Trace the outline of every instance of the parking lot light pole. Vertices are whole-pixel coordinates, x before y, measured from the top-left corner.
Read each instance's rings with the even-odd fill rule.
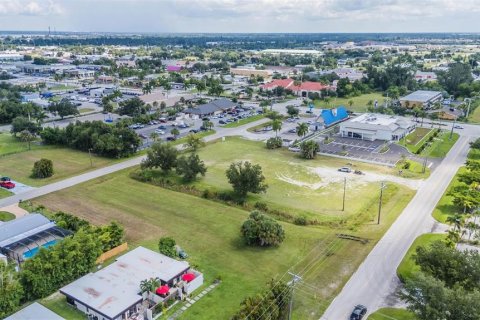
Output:
[[[342,211],[345,211],[345,205],[346,189],[346,182],[347,180],[345,176],[344,181],[343,196],[343,200]]]
[[[450,141],[452,138],[454,129],[457,117],[456,118],[455,116],[454,121],[452,124],[451,130],[449,138]]]
[[[380,222],[381,212],[382,205],[383,189],[386,188],[385,181],[384,183],[382,180],[380,190],[379,205],[378,214],[377,223],[379,226]]]
[[[93,167],[93,162],[91,153],[92,149],[90,148],[88,149],[90,161],[91,167]]]

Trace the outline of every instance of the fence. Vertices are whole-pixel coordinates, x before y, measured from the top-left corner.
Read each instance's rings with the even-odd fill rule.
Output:
[[[128,250],[128,245],[126,242],[106,252],[102,253],[96,261],[97,264],[103,263],[104,261],[117,255],[123,252]]]

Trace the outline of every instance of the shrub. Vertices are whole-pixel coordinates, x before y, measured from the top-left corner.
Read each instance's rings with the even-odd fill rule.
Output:
[[[253,211],[250,215],[248,219],[244,222],[241,228],[241,232],[248,245],[271,246],[279,245],[285,239],[285,234],[282,226],[278,222],[271,218],[257,211]]]
[[[177,254],[175,248],[176,243],[174,239],[170,237],[161,237],[159,241],[159,252],[167,256],[172,257],[176,257]]]
[[[282,147],[282,139],[279,137],[272,137],[267,140],[266,145],[267,149],[274,149]]]
[[[410,168],[411,164],[409,161],[405,161],[405,162],[402,167],[403,169],[407,169],[408,170]]]
[[[261,210],[262,211],[266,211],[264,212],[268,211],[268,205],[264,202],[257,201],[254,205],[255,209]]]
[[[304,226],[308,224],[307,218],[304,216],[299,216],[294,219],[294,224],[299,225],[300,225]]]
[[[51,160],[42,158],[34,163],[31,176],[34,178],[41,178],[39,179],[47,178],[52,176],[54,172],[53,169],[53,163]]]

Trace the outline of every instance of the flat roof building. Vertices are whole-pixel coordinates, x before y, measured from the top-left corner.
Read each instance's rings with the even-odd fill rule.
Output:
[[[236,104],[228,99],[225,98],[221,99],[217,99],[210,102],[206,104],[199,105],[193,108],[189,108],[184,111],[187,114],[191,114],[201,116],[206,116],[211,115],[218,114],[230,109],[235,108]]]
[[[436,91],[418,90],[410,94],[399,99],[402,106],[408,108],[416,108],[414,107],[422,108],[426,108],[438,101],[441,101],[443,97],[442,92]]]
[[[166,285],[169,289],[166,295],[184,293],[188,294],[203,283],[203,275],[191,269],[188,262],[176,260],[143,247],[137,248],[121,256],[113,263],[94,273],[90,273],[60,289],[61,293],[67,297],[67,302],[86,314],[91,318],[102,319],[134,319],[146,311],[143,302],[146,297],[140,291],[140,284],[142,280],[159,278],[161,285]],[[194,280],[187,283],[181,277],[188,272],[194,274]],[[150,300],[164,301],[158,296]]]
[[[64,320],[64,318],[58,315],[42,305],[36,302],[24,308],[4,319],[5,320]]]
[[[398,141],[406,135],[415,129],[415,123],[407,118],[389,115],[365,113],[357,117],[341,123],[340,126],[340,133],[342,137],[372,141],[376,140],[393,141]]]

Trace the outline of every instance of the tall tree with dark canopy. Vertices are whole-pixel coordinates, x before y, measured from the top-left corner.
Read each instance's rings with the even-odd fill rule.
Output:
[[[177,161],[178,151],[175,147],[170,144],[161,142],[155,142],[150,149],[147,154],[147,158],[142,161],[141,166],[142,169],[160,168],[164,173],[167,173],[177,165]]]
[[[254,193],[261,193],[267,190],[268,186],[265,182],[265,178],[263,175],[261,166],[257,164],[253,165],[248,161],[244,162],[240,162],[232,163],[226,172],[226,175],[230,184],[232,185],[234,192],[241,200],[244,200],[249,192]]]

